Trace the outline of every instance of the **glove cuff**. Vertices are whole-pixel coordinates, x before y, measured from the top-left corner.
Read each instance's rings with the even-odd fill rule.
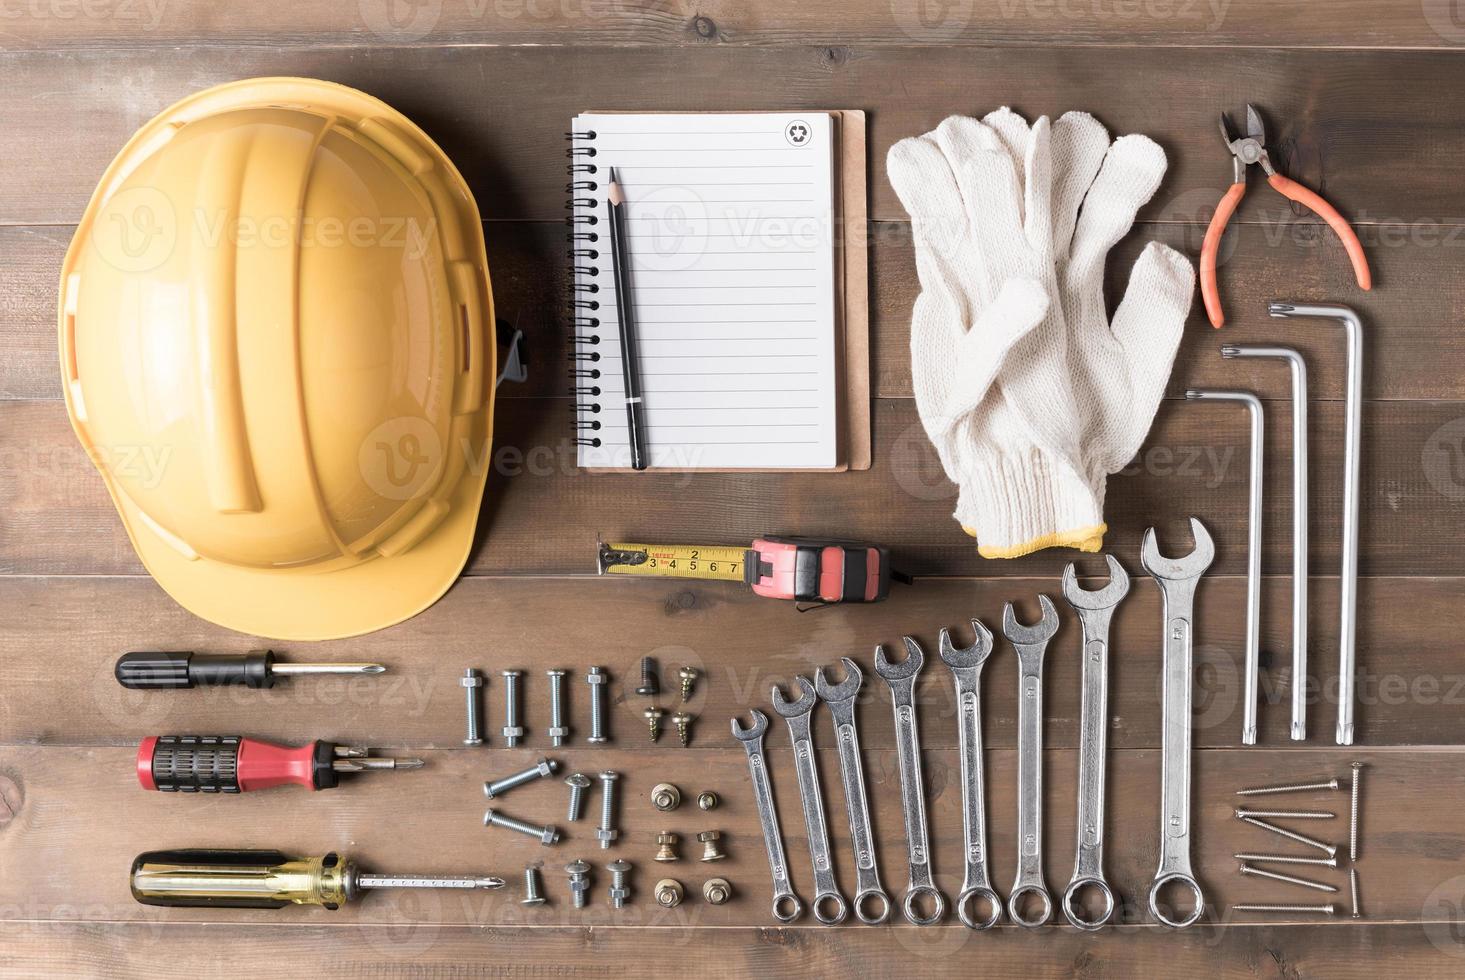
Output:
[[[979,555],[986,558],[1014,558],[1052,547],[1071,548],[1090,553],[1099,552],[1107,527],[1102,518],[1104,486],[1101,474],[1097,488],[1072,470],[1071,466],[1036,448],[1024,453],[1004,453],[985,457],[968,470],[956,517],[967,533],[977,539]]]

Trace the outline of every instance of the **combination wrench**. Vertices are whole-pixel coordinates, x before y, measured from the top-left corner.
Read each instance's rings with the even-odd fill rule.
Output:
[[[896,733],[904,820],[908,846],[909,882],[903,901],[903,910],[908,921],[919,926],[936,924],[944,915],[947,899],[933,884],[914,693],[915,679],[925,661],[924,651],[913,638],[906,636],[903,640],[907,653],[906,660],[894,665],[888,660],[883,645],[874,649],[874,670],[890,687]],[[932,911],[928,916],[919,914],[916,903],[924,897],[931,899]]]
[[[1190,791],[1192,684],[1194,629],[1194,599],[1199,580],[1215,558],[1214,543],[1203,523],[1194,517],[1190,518],[1195,549],[1184,558],[1172,559],[1160,555],[1153,526],[1145,532],[1141,552],[1141,566],[1154,578],[1162,594],[1164,624],[1162,718],[1161,844],[1159,866],[1147,900],[1152,917],[1168,927],[1183,928],[1194,924],[1204,913],[1204,895],[1192,871],[1190,832]],[[1171,917],[1162,912],[1158,901],[1163,888],[1176,883],[1190,892],[1195,906],[1183,916]]]
[[[830,684],[823,667],[817,668],[815,676],[815,692],[828,706],[832,715],[840,762],[842,780],[856,864],[857,891],[851,904],[856,917],[864,924],[881,924],[889,917],[892,907],[890,895],[882,888],[878,870],[876,847],[872,831],[854,706],[863,683],[863,673],[851,658],[840,658],[846,679],[838,684]],[[878,904],[878,913],[867,912],[866,906]]]
[[[791,886],[777,813],[774,803],[764,747],[764,736],[769,726],[769,718],[759,710],[752,709],[753,726],[745,729],[735,717],[731,721],[732,736],[743,743],[747,756],[753,790],[773,882],[773,896],[772,913],[775,920],[784,924],[797,920],[803,912],[803,904]]]
[[[1053,901],[1043,877],[1042,796],[1042,744],[1043,740],[1042,677],[1043,660],[1048,641],[1058,630],[1059,618],[1051,600],[1045,595],[1038,595],[1043,615],[1038,623],[1029,626],[1019,623],[1011,602],[1004,607],[1003,633],[1015,649],[1019,661],[1020,687],[1018,736],[1018,870],[1008,901],[1007,913],[1016,924],[1029,928],[1042,927],[1052,916]],[[1030,896],[1040,900],[1040,914],[1035,917],[1023,915],[1024,900]]]
[[[834,872],[830,845],[811,730],[811,715],[819,700],[814,686],[806,677],[798,676],[794,680],[802,692],[796,701],[787,701],[778,685],[773,685],[771,695],[773,709],[787,721],[794,753],[795,768],[801,796],[815,884],[815,893],[811,906],[816,919],[824,925],[838,924],[846,918],[848,910],[846,902],[838,888]]]
[[[1110,576],[1109,584],[1093,592],[1078,586],[1075,566],[1070,562],[1062,575],[1063,596],[1079,616],[1082,632],[1082,682],[1077,807],[1078,838],[1074,874],[1063,895],[1062,908],[1069,923],[1078,929],[1094,931],[1109,923],[1116,909],[1116,896],[1103,874],[1104,811],[1108,706],[1108,651],[1110,626],[1113,610],[1128,593],[1131,581],[1121,564],[1112,556],[1106,555]],[[1098,890],[1104,904],[1098,917],[1086,920],[1081,913],[1081,893],[1087,889]]]
[[[952,643],[949,629],[942,628],[939,638],[939,656],[953,674],[958,712],[959,757],[961,773],[964,828],[965,876],[955,906],[960,921],[970,929],[981,930],[989,929],[1000,921],[1004,910],[1002,899],[991,886],[987,858],[983,755],[981,735],[980,677],[983,666],[994,650],[993,634],[980,620],[972,619],[975,640],[972,646],[959,649]],[[975,909],[985,904],[988,913],[979,917]]]

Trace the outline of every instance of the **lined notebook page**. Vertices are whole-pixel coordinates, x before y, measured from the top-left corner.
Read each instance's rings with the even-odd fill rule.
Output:
[[[577,256],[574,261],[578,436],[581,467],[627,468],[630,462],[606,201],[607,171],[613,166],[626,196],[627,249],[644,407],[644,431],[650,466],[676,468],[834,468],[837,461],[833,123],[828,113],[758,114],[582,114],[575,119],[576,145],[596,152],[576,159],[597,169],[575,177],[596,184],[573,190]]]

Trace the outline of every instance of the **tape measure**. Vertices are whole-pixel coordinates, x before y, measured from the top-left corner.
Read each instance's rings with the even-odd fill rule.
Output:
[[[648,576],[706,580],[742,581],[761,596],[821,604],[878,601],[887,596],[891,579],[909,584],[911,578],[891,569],[885,548],[856,542],[789,537],[766,537],[757,539],[747,548],[712,545],[678,545],[616,542],[599,544],[597,566],[599,574]]]

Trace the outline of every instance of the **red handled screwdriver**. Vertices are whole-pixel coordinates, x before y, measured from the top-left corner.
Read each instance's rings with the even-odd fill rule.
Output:
[[[240,793],[294,783],[315,790],[336,788],[340,774],[377,770],[422,768],[424,761],[416,758],[386,758],[369,756],[370,749],[349,747],[318,739],[300,748],[233,736],[169,735],[148,737],[140,745],[137,757],[137,775],[144,789],[169,792],[202,793]]]

